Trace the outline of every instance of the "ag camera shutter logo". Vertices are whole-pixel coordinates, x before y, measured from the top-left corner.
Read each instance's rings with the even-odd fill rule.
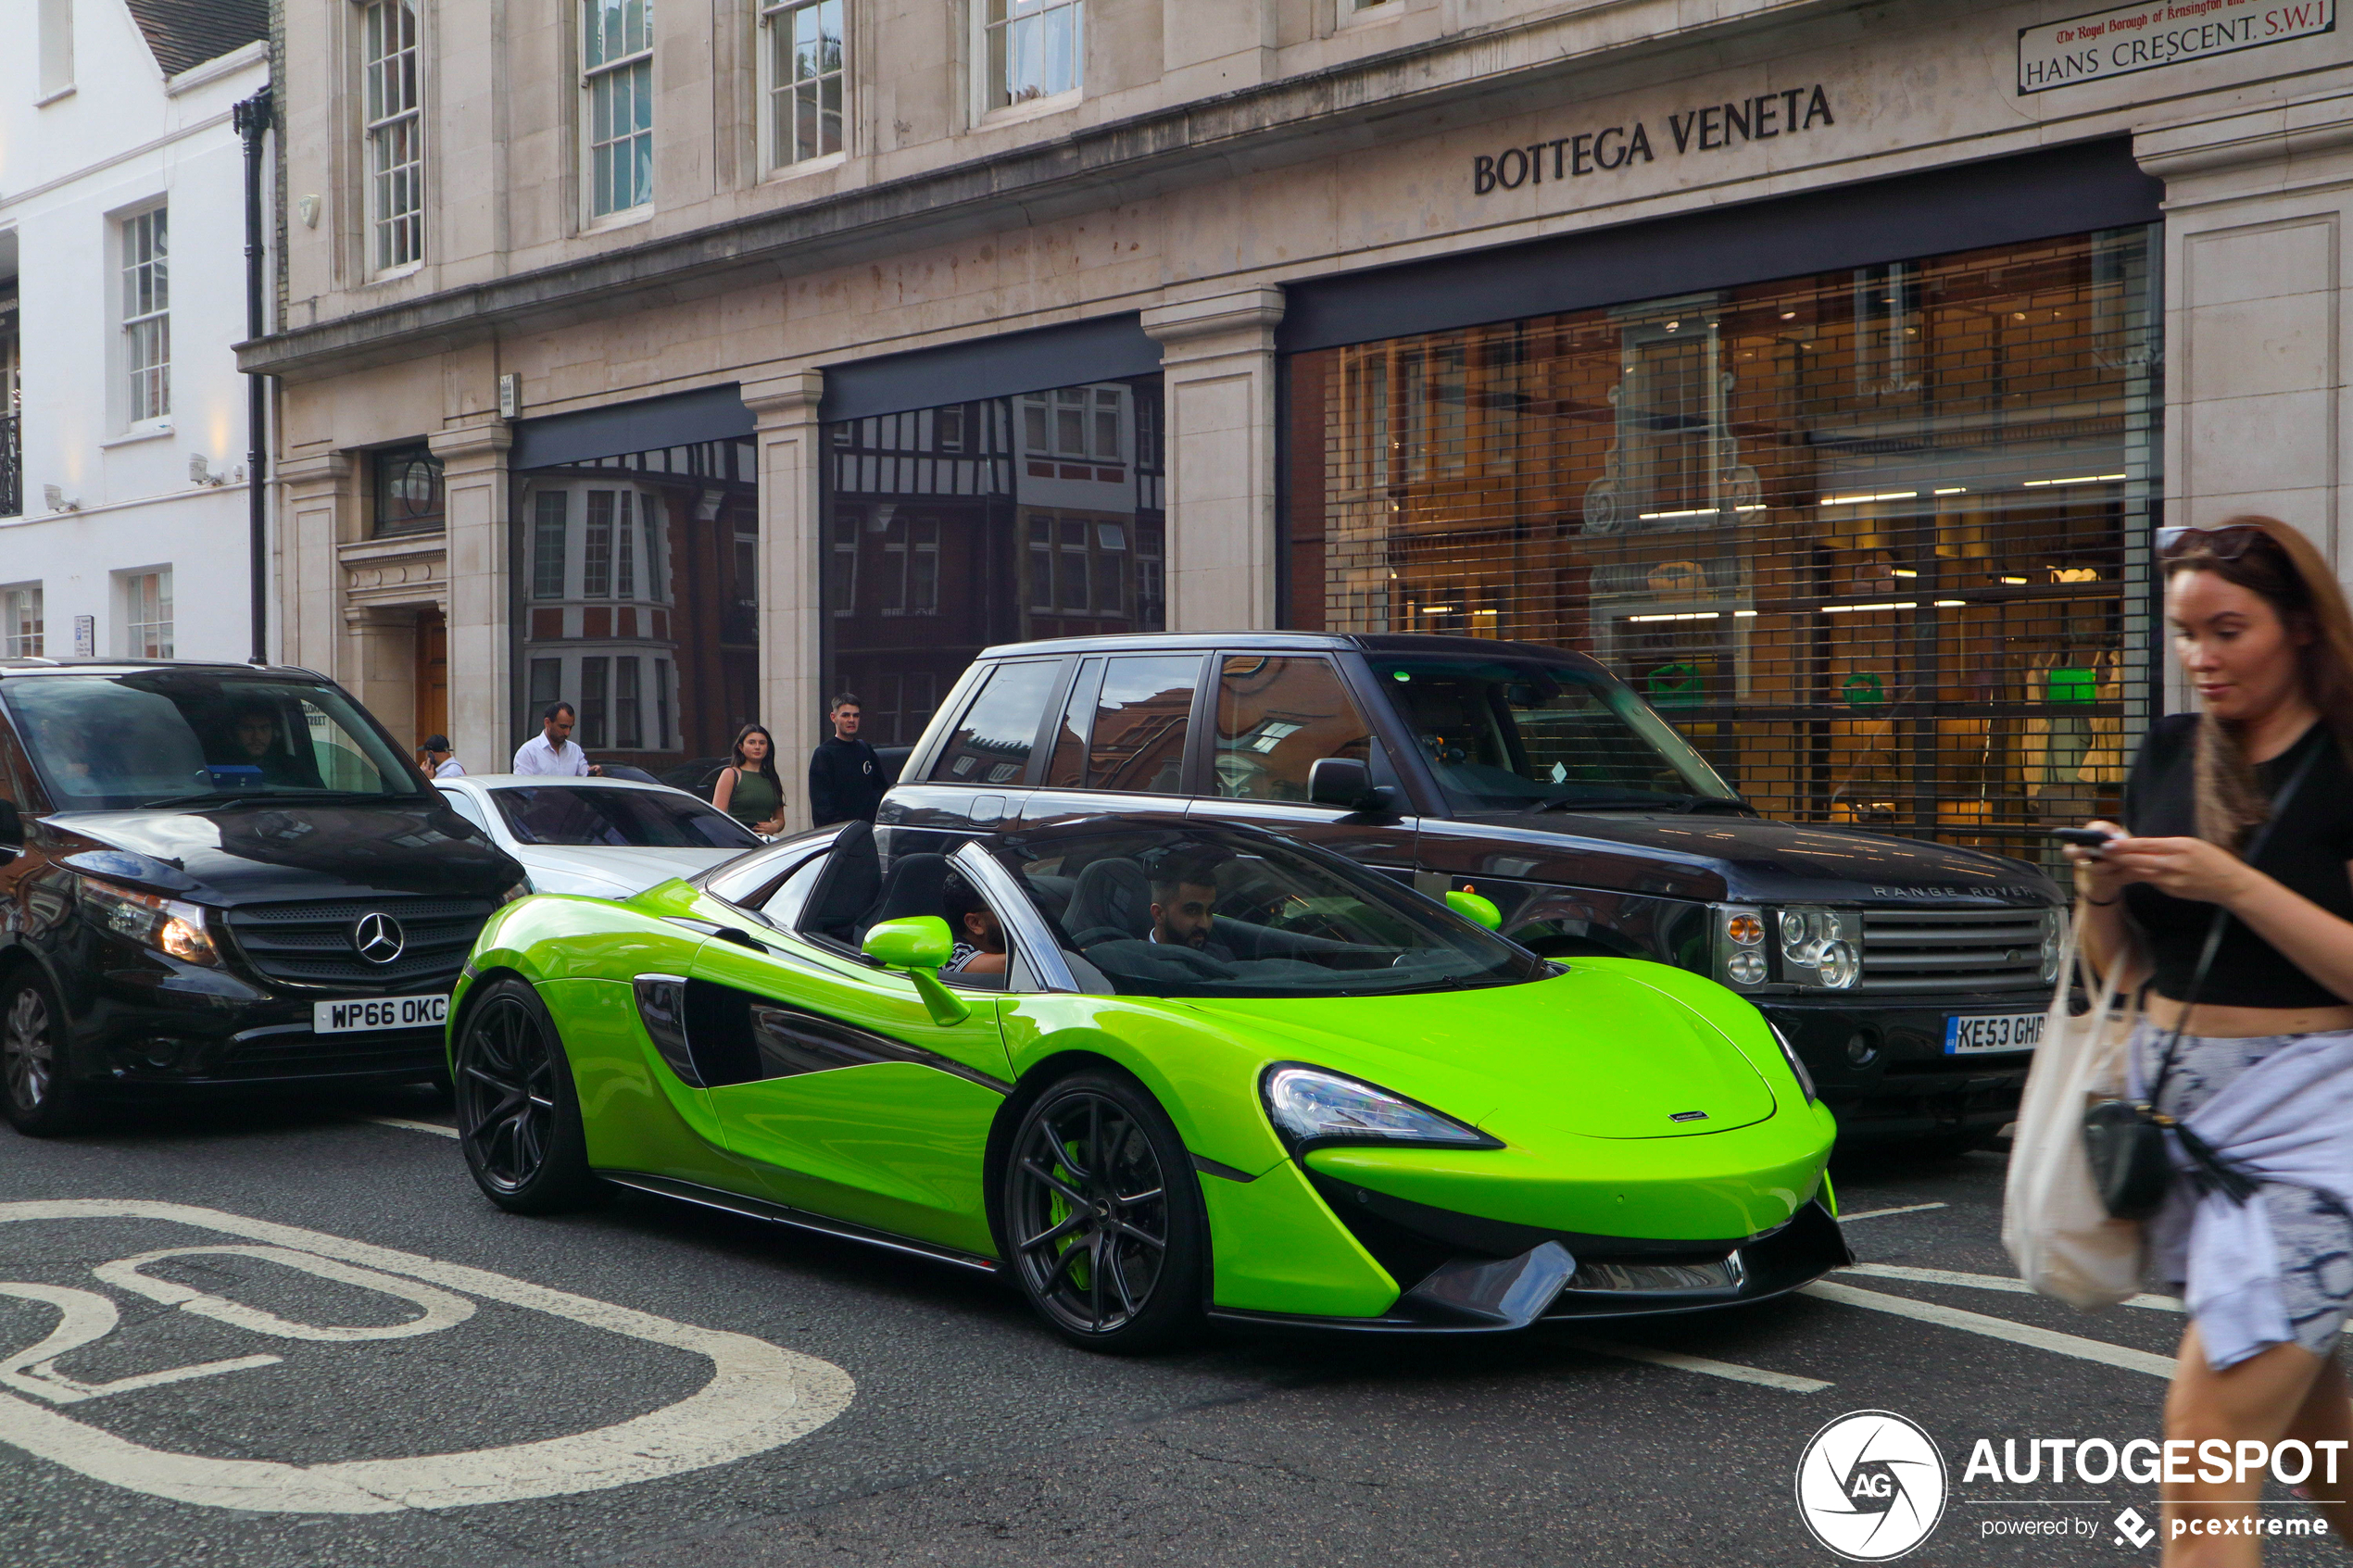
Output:
[[[1904,1556],[1926,1539],[1940,1520],[1948,1498],[1947,1472],[1940,1451],[1923,1427],[1894,1412],[1874,1410],[1850,1412],[1832,1421],[1815,1434],[1801,1455],[1794,1482],[1800,1516],[1814,1537],[1834,1554],[1854,1562],[1879,1562]]]

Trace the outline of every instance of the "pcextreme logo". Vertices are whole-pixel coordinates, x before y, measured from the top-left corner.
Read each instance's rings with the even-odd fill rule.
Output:
[[[1800,1514],[1809,1531],[1829,1550],[1852,1562],[1877,1562],[1899,1558],[1925,1541],[1942,1517],[1948,1496],[1947,1472],[1941,1453],[1926,1431],[1907,1418],[1888,1411],[1870,1410],[1846,1413],[1824,1425],[1806,1446],[1797,1467],[1794,1490]]]

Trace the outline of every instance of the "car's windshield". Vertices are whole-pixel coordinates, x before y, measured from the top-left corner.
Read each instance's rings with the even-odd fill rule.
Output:
[[[1301,997],[1380,995],[1526,982],[1552,972],[1546,963],[1439,905],[1345,860],[1267,835],[1216,828],[1115,826],[1007,836],[996,851],[1028,893],[1086,990],[1157,997]]]
[[[31,758],[57,810],[119,809],[234,798],[334,795],[410,797],[428,795],[428,786],[340,689],[321,683],[199,671],[166,670],[111,676],[70,675],[10,677],[0,689]]]
[[[1504,810],[1738,803],[1738,796],[1693,748],[1632,691],[1593,667],[1536,659],[1374,655],[1370,665],[1456,811]]]
[[[522,844],[556,847],[610,847],[714,848],[734,850],[758,847],[763,841],[729,816],[686,796],[665,790],[563,785],[502,787],[490,793],[512,835]]]

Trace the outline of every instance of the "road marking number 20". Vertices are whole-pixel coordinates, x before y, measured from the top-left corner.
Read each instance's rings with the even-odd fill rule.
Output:
[[[464,1266],[211,1209],[166,1202],[92,1199],[0,1203],[0,1222],[161,1220],[238,1239],[233,1242],[158,1248],[99,1265],[93,1273],[107,1286],[281,1341],[346,1342],[439,1333],[472,1317],[479,1298],[707,1358],[713,1374],[698,1391],[675,1403],[610,1426],[551,1439],[450,1453],[303,1465],[169,1452],[139,1445],[62,1413],[62,1408],[120,1393],[278,1363],[282,1357],[262,1352],[93,1384],[58,1370],[60,1359],[107,1336],[120,1323],[114,1301],[96,1292],[41,1284],[0,1282],[0,1296],[41,1302],[57,1310],[57,1326],[36,1345],[0,1356],[0,1440],[35,1457],[119,1486],[183,1502],[266,1512],[371,1513],[502,1502],[609,1488],[726,1463],[787,1444],[824,1425],[849,1406],[855,1386],[840,1367],[743,1335],[710,1330]],[[384,1327],[307,1324],[147,1273],[148,1266],[173,1258],[224,1254],[254,1258],[404,1299],[422,1314]]]

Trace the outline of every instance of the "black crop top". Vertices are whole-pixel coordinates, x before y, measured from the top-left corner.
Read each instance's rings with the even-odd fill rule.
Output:
[[[2289,749],[2256,769],[2266,793],[2276,795],[2309,751],[2321,750],[2255,862],[2258,869],[2340,919],[2353,920],[2353,881],[2347,865],[2353,858],[2353,775],[2324,721],[2318,721]],[[2136,837],[2196,836],[2194,784],[2196,714],[2173,714],[2158,721],[2141,745],[2125,792],[2125,822]],[[2342,1006],[2347,999],[2319,985],[2240,921],[2230,921],[2198,999],[2212,1004],[2279,1008]],[[2216,906],[2173,897],[2144,882],[2124,888],[2125,909],[2150,939],[2158,994],[2180,1000],[2189,988]]]

